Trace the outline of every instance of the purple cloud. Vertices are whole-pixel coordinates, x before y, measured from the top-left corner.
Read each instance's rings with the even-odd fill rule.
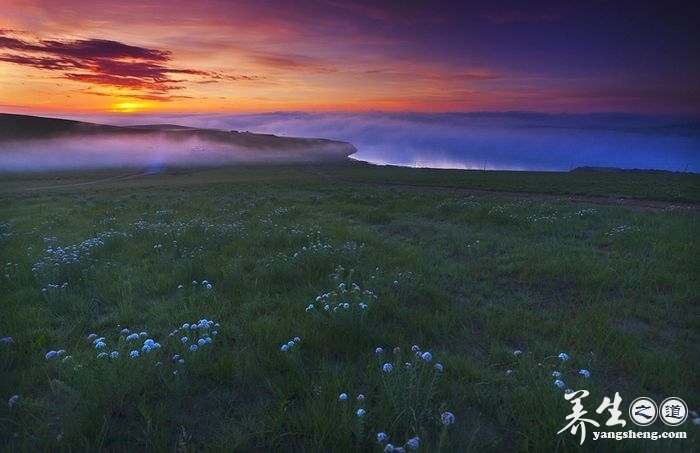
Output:
[[[169,51],[129,45],[116,41],[96,39],[59,40],[45,39],[32,42],[7,35],[18,33],[0,28],[0,54],[0,61],[46,70],[59,72],[62,78],[98,86],[107,86],[137,91],[148,92],[141,95],[168,101],[170,91],[183,89],[186,81],[182,76],[192,76],[202,81],[213,83],[225,80],[256,80],[258,76],[244,75],[231,75],[219,72],[177,67],[171,66],[173,54]]]

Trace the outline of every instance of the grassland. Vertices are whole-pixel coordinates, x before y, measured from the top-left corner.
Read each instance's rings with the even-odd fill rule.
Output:
[[[4,270],[0,283],[0,397],[0,443],[9,451],[63,450],[244,451],[383,451],[388,441],[399,448],[418,436],[421,451],[694,451],[700,444],[699,429],[689,421],[674,429],[657,421],[649,428],[636,427],[626,414],[631,401],[642,395],[660,402],[671,395],[684,399],[693,411],[700,407],[697,372],[700,361],[700,240],[700,179],[697,175],[655,174],[465,172],[368,167],[349,165],[175,169],[161,174],[133,177],[133,172],[3,176],[0,186],[0,248]],[[604,425],[609,413],[595,413],[602,400],[619,392],[624,426],[604,427],[612,431],[688,432],[686,440],[593,440],[591,425],[585,443],[567,431],[560,433],[573,409],[564,396],[566,388],[591,392],[582,402],[591,418]],[[446,411],[455,415],[454,425],[440,423]],[[555,370],[565,387],[555,386]],[[381,431],[390,439],[378,442]]]

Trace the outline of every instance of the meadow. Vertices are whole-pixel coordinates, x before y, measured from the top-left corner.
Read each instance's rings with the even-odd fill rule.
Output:
[[[626,413],[636,397],[681,397],[693,411],[700,409],[700,277],[700,175],[685,174],[477,172],[389,168],[356,165],[268,166],[170,170],[131,178],[128,171],[5,175],[0,182],[0,307],[0,442],[6,451],[348,451],[695,451],[700,445],[700,427],[691,418],[675,429],[657,421],[650,427],[637,427]],[[573,405],[563,397],[573,389],[591,392],[581,403],[601,428],[588,425],[586,442],[565,430]],[[687,432],[687,440],[593,440],[592,431]],[[595,412],[603,400],[618,393],[624,426],[604,426],[610,414]]]

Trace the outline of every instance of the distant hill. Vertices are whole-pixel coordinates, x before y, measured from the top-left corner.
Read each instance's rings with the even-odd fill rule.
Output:
[[[599,172],[612,173],[616,172],[635,173],[675,173],[668,170],[644,169],[624,169],[616,167],[594,166],[581,166],[581,167],[572,168],[571,172]]]
[[[68,166],[67,157],[77,160],[82,159],[91,167],[112,165],[104,156],[110,154],[128,155],[124,152],[147,154],[155,152],[165,164],[189,162],[195,165],[204,165],[241,162],[311,162],[346,161],[349,156],[358,150],[350,143],[318,138],[284,137],[268,134],[197,128],[167,124],[128,126],[114,126],[62,119],[0,113],[0,171],[25,168],[31,164],[28,159],[42,159],[53,162],[62,161],[55,168]],[[74,153],[86,149],[86,144],[94,144],[95,153]],[[118,165],[130,165],[123,158]],[[132,161],[140,162],[146,158],[135,159],[131,156]]]

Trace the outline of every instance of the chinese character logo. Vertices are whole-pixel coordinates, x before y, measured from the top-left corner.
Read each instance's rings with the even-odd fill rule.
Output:
[[[659,415],[661,419],[666,425],[673,426],[677,426],[683,423],[688,418],[688,409],[686,404],[682,399],[675,397],[670,397],[663,401],[659,407],[660,411]]]
[[[629,416],[634,423],[640,426],[647,426],[652,424],[656,419],[658,415],[658,408],[656,404],[651,398],[641,397],[634,400],[629,407]]]
[[[589,395],[589,392],[584,390],[580,390],[565,395],[565,399],[569,401],[573,399],[572,404],[573,404],[572,413],[565,418],[570,421],[567,426],[566,426],[557,433],[558,434],[571,428],[571,434],[576,435],[580,427],[581,435],[581,439],[580,444],[582,445],[585,440],[586,434],[586,423],[589,423],[597,427],[601,426],[597,422],[591,419],[583,418],[587,411],[585,411],[581,402],[581,399]]]

